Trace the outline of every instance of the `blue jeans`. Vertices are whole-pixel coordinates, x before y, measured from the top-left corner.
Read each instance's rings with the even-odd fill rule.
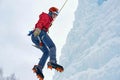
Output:
[[[46,32],[43,30],[41,30],[41,32],[39,36],[40,40],[42,41],[43,45],[44,46],[40,47],[40,49],[43,53],[43,54],[38,64],[39,66],[40,64],[41,68],[43,68],[46,62],[46,61],[50,55],[50,62],[52,62],[56,63],[56,46],[55,45],[47,33],[48,32]],[[35,45],[39,46],[40,41],[39,41],[38,37],[34,37],[34,35],[31,36],[32,41]]]

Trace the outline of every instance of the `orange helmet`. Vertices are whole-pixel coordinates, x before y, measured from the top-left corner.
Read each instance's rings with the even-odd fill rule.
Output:
[[[49,10],[49,12],[58,12],[58,8],[55,7],[51,7]]]

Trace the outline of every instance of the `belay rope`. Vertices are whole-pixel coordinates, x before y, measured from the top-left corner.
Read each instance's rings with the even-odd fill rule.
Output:
[[[66,0],[60,9],[59,12],[59,14],[64,7],[68,0]]]
[[[65,0],[64,4],[62,6],[59,11],[59,15],[60,13],[64,7],[68,0]],[[55,22],[56,17],[54,20]],[[52,23],[53,25],[53,22]],[[48,32],[49,34],[49,31]]]
[[[68,0],[65,0],[64,4],[62,6],[59,11],[59,15],[60,13],[64,7]],[[55,22],[55,19],[54,20]],[[52,23],[53,23],[53,22],[52,21]]]

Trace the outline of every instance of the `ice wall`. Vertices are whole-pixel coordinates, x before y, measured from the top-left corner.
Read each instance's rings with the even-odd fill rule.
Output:
[[[75,19],[73,27],[69,33],[67,38],[66,43],[63,48],[62,51],[60,59],[60,64],[62,64],[64,66],[65,70],[63,73],[60,73],[56,72],[53,78],[55,80],[100,80],[120,80],[120,0],[79,0],[78,3],[79,4],[77,9],[76,10],[75,15]]]

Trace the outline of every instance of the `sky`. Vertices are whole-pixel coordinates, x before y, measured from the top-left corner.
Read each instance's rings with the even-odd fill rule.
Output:
[[[39,14],[42,12],[44,12],[48,13],[48,9],[52,6],[54,6],[60,8],[61,8],[65,1],[66,0],[59,0],[61,1],[55,0],[13,0],[0,0],[0,34],[0,45],[0,68],[2,68],[4,72],[4,76],[7,76],[13,73],[15,73],[17,78],[20,80],[27,80],[36,79],[36,76],[33,74],[31,68],[32,70],[33,65],[38,63],[40,56],[41,58],[42,53],[41,51],[31,46],[33,44],[31,41],[30,37],[27,36],[28,32],[29,31],[33,29],[36,22],[37,22]],[[57,49],[57,59],[59,63],[59,57],[61,53],[61,50],[66,41],[67,35],[72,27],[74,19],[74,13],[77,7],[77,0],[68,0],[67,4],[65,6],[55,21],[50,29],[49,34],[52,39],[56,45]],[[45,79],[46,80],[51,79],[54,72],[54,69],[53,71],[46,69],[46,65],[44,71]]]

